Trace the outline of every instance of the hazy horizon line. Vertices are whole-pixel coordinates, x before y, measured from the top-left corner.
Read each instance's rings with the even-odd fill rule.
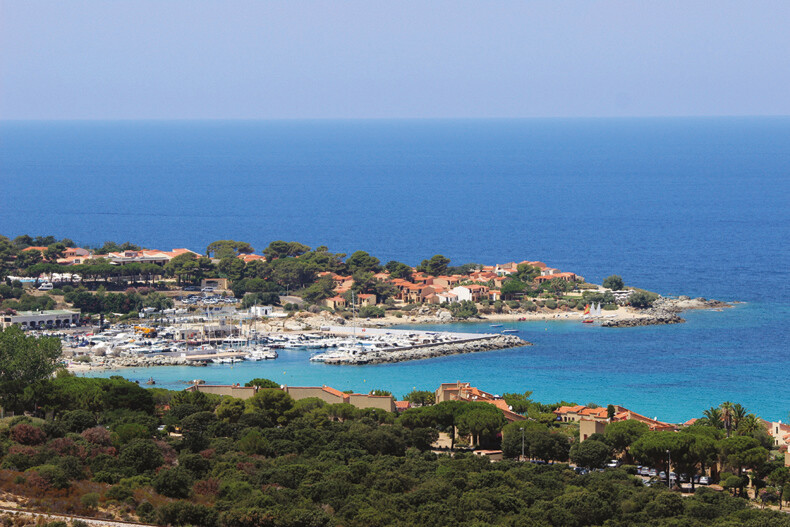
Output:
[[[0,123],[31,122],[227,122],[302,121],[402,121],[480,121],[575,120],[633,120],[652,119],[656,120],[665,119],[752,119],[789,118],[790,114],[718,114],[714,115],[656,115],[622,116],[618,115],[604,116],[539,116],[517,117],[372,117],[252,117],[248,118],[232,117],[169,117],[131,118],[125,117],[87,118],[0,118]]]

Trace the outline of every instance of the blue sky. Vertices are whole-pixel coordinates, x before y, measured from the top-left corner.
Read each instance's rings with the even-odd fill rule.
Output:
[[[291,1],[72,1],[0,0],[0,119],[381,118],[546,117],[722,115],[790,115],[790,5],[789,1],[556,1],[386,1],[307,2]]]

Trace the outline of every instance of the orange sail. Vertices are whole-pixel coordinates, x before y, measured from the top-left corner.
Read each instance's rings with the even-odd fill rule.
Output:
[[[586,305],[585,306],[584,313],[585,315],[590,314],[590,305],[588,304]]]

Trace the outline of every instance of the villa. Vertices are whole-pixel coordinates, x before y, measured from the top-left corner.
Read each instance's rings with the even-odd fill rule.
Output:
[[[511,422],[525,420],[525,417],[517,413],[513,412],[511,408],[503,398],[483,391],[471,386],[469,382],[459,382],[453,383],[442,383],[435,393],[435,399],[436,403],[448,401],[483,402],[494,405],[502,411],[506,419]]]

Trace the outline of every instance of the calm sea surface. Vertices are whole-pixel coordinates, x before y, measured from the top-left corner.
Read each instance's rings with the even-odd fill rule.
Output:
[[[535,258],[598,282],[616,272],[628,283],[666,294],[680,294],[746,302],[725,312],[690,312],[684,325],[626,329],[591,328],[568,322],[520,323],[521,336],[535,343],[535,347],[382,366],[334,367],[309,363],[307,352],[283,352],[277,361],[226,366],[123,371],[132,379],[155,378],[161,386],[176,387],[197,376],[209,382],[236,382],[262,375],[287,384],[327,384],[343,389],[390,388],[397,396],[416,388],[434,389],[439,382],[466,380],[492,392],[533,390],[536,400],[619,403],[641,413],[676,421],[699,415],[703,409],[726,400],[742,403],[765,418],[788,420],[790,398],[790,119],[643,119],[625,120],[397,121],[0,123],[0,234],[52,234],[86,244],[128,240],[157,248],[187,247],[201,252],[211,241],[230,238],[248,241],[259,250],[275,239],[294,240],[344,253],[364,248],[385,262],[393,258],[413,264],[440,252],[456,263],[492,263]],[[451,329],[479,331],[481,326],[460,324]]]

